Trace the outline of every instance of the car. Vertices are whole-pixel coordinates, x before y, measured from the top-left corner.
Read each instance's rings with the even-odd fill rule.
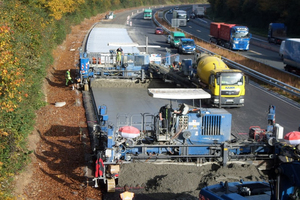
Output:
[[[105,19],[113,19],[114,17],[114,16],[113,12],[109,12],[105,17]]]
[[[172,14],[173,13],[173,9],[170,9],[168,13]]]
[[[168,35],[167,40],[166,38],[166,43],[168,43],[169,44],[171,39],[171,35]]]
[[[194,54],[196,50],[196,48],[194,40],[189,38],[181,38],[180,41],[178,48],[178,53],[183,54]]]
[[[162,27],[156,27],[155,32],[155,34],[161,35],[164,34],[164,31]]]
[[[179,10],[179,7],[175,7],[174,10]]]
[[[191,13],[189,17],[191,19],[195,19],[196,17],[197,16],[193,13]]]

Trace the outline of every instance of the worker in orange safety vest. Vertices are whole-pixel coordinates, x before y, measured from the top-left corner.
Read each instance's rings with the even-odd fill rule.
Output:
[[[120,199],[123,200],[133,200],[134,196],[134,193],[130,192],[129,191],[129,187],[130,186],[126,185],[124,187],[124,192],[120,194]]]

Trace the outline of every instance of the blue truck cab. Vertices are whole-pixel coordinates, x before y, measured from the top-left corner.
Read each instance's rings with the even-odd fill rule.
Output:
[[[194,40],[189,38],[181,38],[179,44],[178,49],[178,53],[182,54],[186,53],[184,54],[190,54],[195,53],[196,48]]]
[[[271,23],[269,24],[268,33],[268,42],[270,43],[281,44],[281,42],[287,38],[287,33],[286,35],[287,29],[287,27],[282,23]]]
[[[231,45],[230,45],[232,50],[249,50],[250,38],[251,40],[252,35],[253,34],[249,33],[249,28],[245,26],[233,26],[231,30],[231,42],[230,40]]]

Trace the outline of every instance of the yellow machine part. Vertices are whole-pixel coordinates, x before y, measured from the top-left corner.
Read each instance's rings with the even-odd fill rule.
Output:
[[[107,183],[107,192],[115,192],[115,186],[116,188],[115,179],[113,178],[109,178],[111,179],[106,179]]]
[[[120,166],[118,165],[109,165],[108,168],[109,173],[111,174],[115,174],[119,173],[120,169]]]
[[[115,192],[115,180],[114,178],[111,178],[107,179],[107,192]],[[112,175],[113,174],[118,174],[120,170],[120,165],[108,165],[107,172],[108,173]]]
[[[209,83],[209,78],[212,70],[216,71],[214,72],[219,72],[225,69],[227,70],[229,69],[227,65],[217,56],[210,55],[204,54],[203,56],[202,54],[198,62],[197,70],[197,74],[200,79],[203,83],[208,85]]]

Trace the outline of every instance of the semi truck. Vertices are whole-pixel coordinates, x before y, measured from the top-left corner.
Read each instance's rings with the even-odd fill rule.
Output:
[[[210,41],[226,48],[233,50],[249,50],[249,46],[251,37],[248,27],[234,24],[219,23],[213,22],[210,25]]]
[[[178,22],[175,22],[178,27],[181,26],[186,26],[187,24],[187,14],[185,10],[174,10],[173,13],[173,19],[171,20],[175,20]]]
[[[270,43],[281,44],[281,42],[287,38],[286,31],[287,33],[287,27],[282,23],[271,23],[269,24],[268,33],[268,42]]]
[[[204,7],[200,5],[194,5],[193,8],[193,13],[194,13],[196,17],[201,18],[203,18],[205,14],[205,7]]]
[[[285,70],[291,72],[298,74],[300,74],[300,38],[289,38],[282,41],[279,54],[282,59],[284,64],[285,64]]]
[[[152,19],[152,9],[145,9],[144,12],[144,19]]]
[[[246,83],[245,77],[242,71],[234,69],[230,69],[221,59],[221,57],[217,56],[213,56],[206,54],[201,54],[197,59],[197,76],[201,84],[203,84],[207,91],[211,94],[211,98],[209,100],[209,104],[214,106],[227,107],[240,107],[244,106],[245,90],[245,81]]]

